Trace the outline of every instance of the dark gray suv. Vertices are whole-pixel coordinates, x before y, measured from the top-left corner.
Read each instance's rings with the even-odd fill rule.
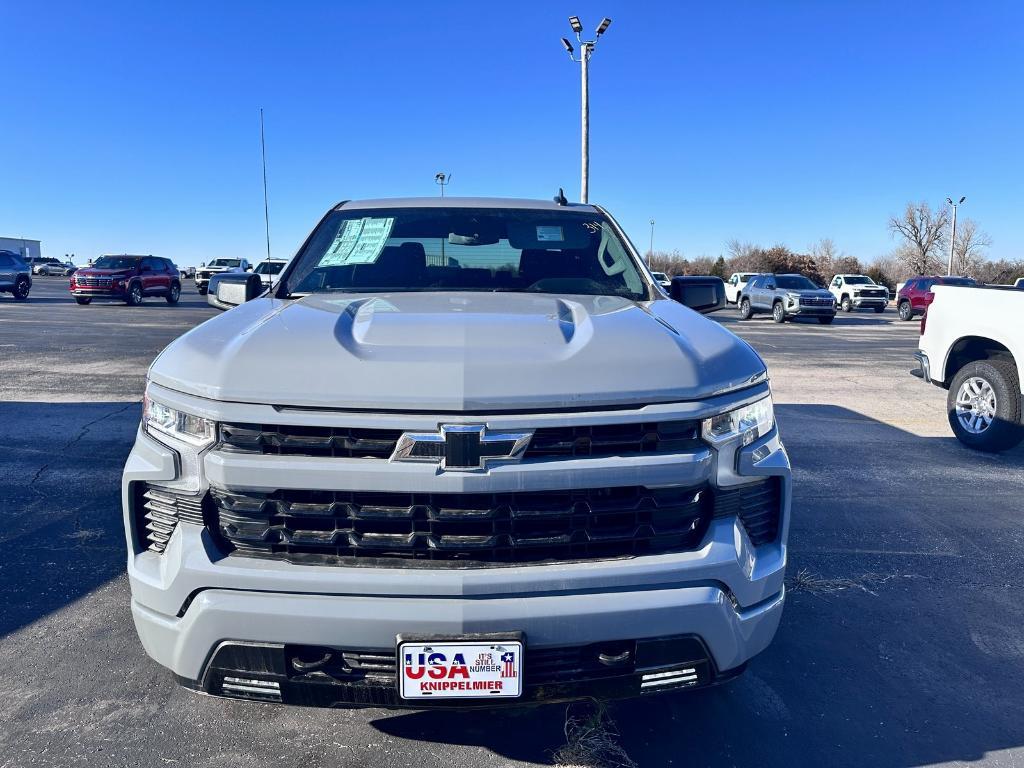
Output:
[[[10,292],[16,300],[26,300],[32,285],[31,268],[22,259],[19,255],[11,251],[0,251],[0,292]]]
[[[819,287],[807,277],[797,274],[761,274],[749,279],[740,302],[739,309],[741,319],[746,320],[756,313],[770,313],[777,324],[796,317],[814,317],[822,324],[831,324],[836,314],[836,299],[826,290]]]

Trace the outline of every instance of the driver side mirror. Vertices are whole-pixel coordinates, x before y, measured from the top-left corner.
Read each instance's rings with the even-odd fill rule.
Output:
[[[213,275],[209,281],[207,299],[209,305],[222,310],[226,310],[258,297],[265,291],[259,275],[245,272],[224,272]]]
[[[721,278],[712,276],[681,276],[672,278],[670,291],[673,299],[698,312],[704,314],[716,311],[724,308],[726,302],[724,282]]]

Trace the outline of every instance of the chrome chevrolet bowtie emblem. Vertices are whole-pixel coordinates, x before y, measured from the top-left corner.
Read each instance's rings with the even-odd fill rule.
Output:
[[[410,461],[439,463],[442,470],[484,470],[490,463],[507,462],[519,462],[529,444],[534,432],[489,432],[484,425],[441,425],[438,432],[424,433],[403,433],[392,456],[392,461]]]

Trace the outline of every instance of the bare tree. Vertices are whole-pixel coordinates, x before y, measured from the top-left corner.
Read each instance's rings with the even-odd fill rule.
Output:
[[[729,253],[731,259],[742,261],[748,260],[758,249],[756,246],[748,242],[742,242],[735,238],[727,241],[726,248]]]
[[[823,238],[809,248],[810,253],[816,260],[820,264],[830,264],[838,258],[839,252],[834,242],[831,238]]]
[[[964,219],[958,226],[953,247],[953,270],[954,274],[976,277],[984,260],[984,250],[990,247],[992,243],[991,237],[979,229],[976,221],[969,219]]]
[[[890,218],[888,225],[892,234],[898,234],[905,239],[907,248],[899,251],[900,257],[906,261],[906,265],[913,274],[928,274],[939,270],[941,263],[940,254],[946,242],[946,231],[949,221],[949,215],[945,207],[933,212],[927,202],[908,203],[902,216]]]

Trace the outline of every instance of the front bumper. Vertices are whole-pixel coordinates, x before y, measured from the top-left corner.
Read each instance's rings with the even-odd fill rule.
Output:
[[[711,684],[736,671],[769,644],[782,612],[791,480],[788,457],[774,428],[767,436],[727,455],[708,449],[697,454],[557,462],[559,468],[503,466],[479,473],[439,473],[426,466],[383,463],[368,470],[365,462],[323,461],[299,458],[239,456],[213,450],[202,456],[201,484],[243,488],[256,486],[349,487],[383,490],[412,483],[421,491],[497,492],[500,488],[594,484],[596,478],[655,486],[714,477],[719,484],[735,485],[775,475],[783,485],[779,532],[776,540],[754,547],[737,518],[714,518],[701,544],[691,551],[612,559],[460,569],[303,565],[223,554],[205,526],[179,522],[162,554],[136,550],[130,506],[135,482],[181,483],[183,458],[141,431],[126,465],[123,486],[133,618],[146,652],[190,687],[217,694],[225,676],[279,683],[282,702],[399,706],[392,683],[376,678],[368,690],[360,680],[297,680],[293,670],[242,654],[250,668],[213,661],[224,642],[282,649],[274,658],[297,646],[394,654],[398,634],[460,637],[482,633],[524,633],[527,655],[618,642],[635,643],[682,636],[695,637],[706,651],[703,659],[676,657],[665,664],[668,671],[703,663],[696,684]],[[616,675],[580,676],[531,689],[527,678],[524,696],[510,703],[575,698],[588,695],[627,696],[639,694],[645,670],[635,666]],[[678,687],[695,685],[688,677]]]
[[[69,290],[71,295],[75,297],[105,298],[120,299],[127,297],[127,291],[125,288],[91,287],[76,287]]]
[[[884,307],[888,305],[888,299],[884,297],[855,297],[851,301],[853,306],[858,308],[867,307],[873,308],[879,306]]]
[[[785,306],[787,316],[796,317],[811,317],[834,316],[837,314],[835,305],[829,306],[786,305]]]

